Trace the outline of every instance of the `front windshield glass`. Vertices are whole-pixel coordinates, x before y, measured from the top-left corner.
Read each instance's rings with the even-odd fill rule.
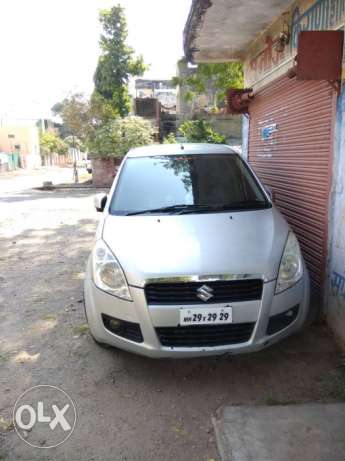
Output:
[[[270,204],[256,180],[238,154],[183,154],[181,155],[127,158],[123,167],[110,206],[110,213],[122,215],[144,213],[165,213],[210,212],[268,208]]]

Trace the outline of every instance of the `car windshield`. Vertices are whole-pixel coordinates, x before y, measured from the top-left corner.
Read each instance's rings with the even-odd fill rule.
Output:
[[[121,172],[110,206],[110,213],[116,215],[155,214],[173,214],[202,213],[222,211],[236,211],[267,208],[271,206],[260,186],[248,167],[237,154],[184,154],[179,155],[127,158]]]

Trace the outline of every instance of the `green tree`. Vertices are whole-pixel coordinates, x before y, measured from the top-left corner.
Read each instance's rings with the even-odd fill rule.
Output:
[[[68,150],[68,146],[60,137],[53,133],[49,132],[44,132],[46,133],[41,133],[40,138],[40,144],[41,154],[46,155],[56,153],[61,155],[66,154]]]
[[[132,148],[147,145],[152,143],[154,139],[154,131],[150,122],[140,117],[132,116],[122,118],[118,118],[103,125],[95,130],[93,137],[89,139],[88,146],[90,153],[96,157],[119,157],[123,156]]]
[[[75,93],[56,104],[51,109],[54,115],[59,115],[63,122],[64,128],[63,130],[64,136],[71,136],[79,138],[81,141],[85,141],[87,135],[90,113],[90,106],[89,101],[86,100],[83,94],[79,93]]]
[[[128,115],[130,108],[130,99],[128,89],[128,84],[130,77],[142,76],[146,68],[142,56],[135,56],[132,48],[127,45],[126,41],[128,36],[126,19],[123,8],[118,4],[110,9],[102,10],[100,14],[100,20],[103,30],[100,40],[101,53],[94,77],[95,87],[95,91],[105,99],[111,102],[114,108],[121,117]]]
[[[107,100],[96,91],[94,91],[90,98],[89,111],[89,129],[94,129],[99,127],[118,117],[118,113],[116,109],[112,105],[111,101]]]
[[[63,141],[68,147],[72,148],[76,148],[82,151],[84,149],[84,145],[82,141],[78,138],[74,136],[67,136]]]
[[[70,147],[82,148],[88,138],[93,135],[94,130],[118,116],[117,112],[109,101],[104,98],[98,93],[95,90],[88,101],[83,94],[77,93],[72,95],[62,101],[55,104],[51,109],[54,115],[58,115],[62,120],[62,126],[59,128],[60,136],[65,139]]]
[[[226,91],[229,88],[243,88],[244,83],[243,74],[243,64],[239,62],[230,62],[226,63],[205,64],[207,63],[199,64],[195,72],[183,78],[177,77],[172,78],[175,85],[185,85],[188,89],[184,98],[188,101],[193,100],[194,96],[197,95],[206,94],[210,85],[215,91],[216,96],[215,105],[224,102]]]
[[[199,142],[217,144],[226,144],[226,138],[222,135],[213,130],[210,124],[202,120],[190,120],[184,122],[179,126],[179,130],[183,136],[187,139],[188,142]]]

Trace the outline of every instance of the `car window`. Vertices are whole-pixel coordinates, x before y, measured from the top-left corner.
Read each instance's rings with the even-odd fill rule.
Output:
[[[133,212],[147,210],[147,211],[177,205],[192,205],[205,207],[204,211],[208,211],[207,206],[211,209],[224,208],[235,209],[238,204],[245,208],[247,204],[251,208],[271,206],[270,205],[255,178],[240,157],[236,154],[220,154],[190,155],[182,155],[127,158],[123,167],[110,206],[110,214],[126,214]]]

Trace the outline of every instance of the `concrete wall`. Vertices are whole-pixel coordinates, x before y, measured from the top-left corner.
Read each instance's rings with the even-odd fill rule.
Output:
[[[328,321],[333,330],[342,344],[345,345],[345,90],[344,88],[337,104],[337,117],[335,133],[335,140],[333,164],[333,177],[330,202],[329,250],[329,258],[327,284],[327,310],[326,312]]]
[[[266,30],[262,30],[255,40],[251,42],[245,53],[244,65],[245,81],[245,87],[251,87],[257,91],[278,77],[284,75],[293,66],[293,62],[297,52],[297,44],[298,34],[300,30],[306,31],[317,30],[344,30],[345,16],[345,12],[342,0],[298,0],[294,2],[286,2],[286,14],[279,16],[271,16],[276,18]],[[274,45],[282,32],[289,30],[290,34],[289,42],[282,51],[278,51]],[[343,79],[345,79],[345,59],[343,62]],[[219,36],[222,37],[222,31],[219,31]]]
[[[211,125],[214,130],[226,137],[227,143],[232,146],[242,146],[242,117],[239,115],[230,115],[222,114],[216,115],[198,114],[198,119],[202,119]],[[178,125],[183,121],[179,120]]]
[[[242,145],[242,117],[239,115],[223,115],[212,115],[201,117],[210,123],[214,130],[225,136],[229,145]]]

